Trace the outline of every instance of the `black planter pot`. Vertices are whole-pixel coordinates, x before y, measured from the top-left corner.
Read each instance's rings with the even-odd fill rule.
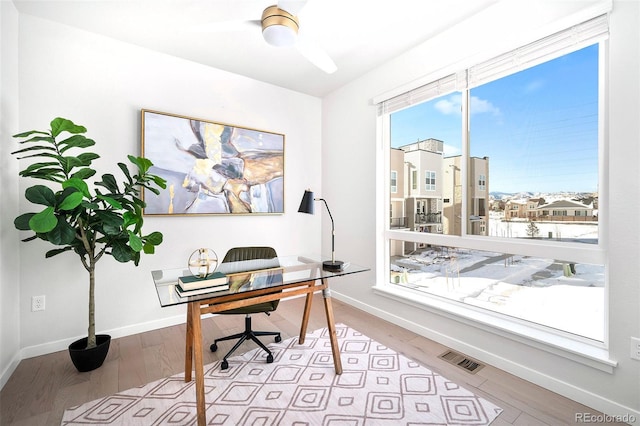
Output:
[[[72,343],[68,348],[71,359],[74,365],[79,372],[87,372],[99,368],[103,363],[107,355],[109,348],[111,339],[111,335],[96,335],[96,341],[97,345],[95,348],[87,349],[86,348],[88,338],[83,338]]]

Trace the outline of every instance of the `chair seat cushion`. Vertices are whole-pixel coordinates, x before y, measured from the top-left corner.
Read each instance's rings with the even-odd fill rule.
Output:
[[[227,311],[220,312],[218,313],[224,315],[235,314],[252,314],[257,313],[270,312],[275,311],[278,305],[279,300],[274,300],[276,301],[265,302],[254,305],[247,306],[239,308],[232,309]]]

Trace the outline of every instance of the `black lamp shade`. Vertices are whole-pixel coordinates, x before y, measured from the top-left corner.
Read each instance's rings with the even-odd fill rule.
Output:
[[[314,214],[314,192],[307,190],[305,190],[304,194],[299,207],[298,212],[312,214]]]

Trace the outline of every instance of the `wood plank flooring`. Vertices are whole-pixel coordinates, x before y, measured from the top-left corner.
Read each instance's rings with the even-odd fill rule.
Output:
[[[165,377],[182,372],[184,367],[184,344],[186,328],[184,324],[112,340],[108,357],[101,368],[87,373],[77,373],[65,351],[23,360],[0,393],[0,426],[59,425],[65,408],[80,404]],[[489,365],[472,375],[438,358],[447,348],[437,343],[345,304],[334,300],[335,322],[345,324],[426,366],[500,406],[505,410],[494,422],[494,426],[513,425],[576,425],[575,413],[598,413],[592,409],[551,392]],[[281,302],[277,311],[270,316],[256,315],[252,317],[254,330],[281,330],[283,340],[297,335],[304,302],[302,298]],[[208,352],[208,347],[214,338],[242,331],[244,320],[241,316],[221,316],[203,320],[204,352],[204,364],[219,360],[231,347],[233,342],[221,342],[217,353]],[[316,294],[308,329],[310,331],[326,326],[321,297]],[[244,343],[237,353],[245,352],[254,348],[255,343]]]

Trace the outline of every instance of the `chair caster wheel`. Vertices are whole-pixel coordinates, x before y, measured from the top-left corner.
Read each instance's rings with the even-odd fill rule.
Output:
[[[216,343],[214,343],[210,345],[210,351],[212,352],[216,352],[218,348]]]
[[[225,370],[229,368],[228,362],[225,360],[223,360],[220,367],[222,369],[220,370]]]
[[[279,336],[278,334],[275,338],[275,342],[278,343],[282,341],[280,334]]]
[[[274,360],[273,355],[269,354],[267,357],[267,363],[273,363]]]

